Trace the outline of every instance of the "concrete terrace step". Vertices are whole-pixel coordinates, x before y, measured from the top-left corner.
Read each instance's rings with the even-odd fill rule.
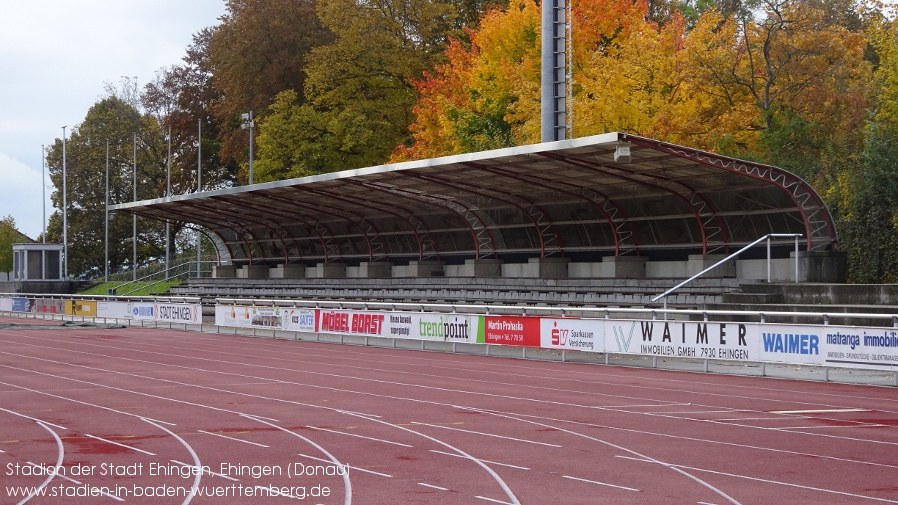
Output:
[[[898,305],[843,305],[821,304],[793,304],[783,303],[775,304],[713,303],[707,305],[707,310],[744,311],[757,312],[764,315],[765,321],[773,323],[790,324],[821,324],[823,320],[822,315],[826,314],[828,324],[855,326],[891,326],[888,316],[898,315]],[[844,313],[863,314],[882,314],[887,317],[855,318],[839,317]],[[794,312],[820,314],[807,316],[775,316],[770,314],[777,312]]]
[[[172,289],[172,294],[199,296],[211,300],[217,297],[343,300],[360,300],[431,303],[474,303],[617,306],[652,306],[651,298],[677,284],[678,279],[584,279],[432,278],[387,279],[193,279],[187,284]],[[734,279],[703,279],[682,288],[668,298],[668,305],[698,308],[708,303],[720,302],[722,293],[736,289],[738,285]]]

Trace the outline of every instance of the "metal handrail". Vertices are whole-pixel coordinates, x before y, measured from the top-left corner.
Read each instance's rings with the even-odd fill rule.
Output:
[[[795,238],[795,282],[798,283],[798,239],[804,235],[800,234],[767,234],[751,243],[691,277],[653,298],[651,301],[655,302],[660,299],[664,299],[663,306],[666,311],[667,307],[667,295],[726,262],[736,257],[745,251],[765,240],[767,241],[767,282],[770,283],[771,277],[771,238]]]
[[[196,263],[199,271],[199,265],[205,263],[210,263],[217,264],[217,262],[206,260],[197,262],[196,260],[189,260],[163,270],[158,271],[135,280],[117,286],[111,290],[115,294],[124,296],[144,288],[145,287],[151,288],[170,279],[183,277],[185,274],[189,276],[192,271],[191,266]],[[164,274],[163,278],[147,286],[141,286],[131,290],[120,292],[123,287],[142,282],[146,280]],[[177,269],[184,269],[184,271],[175,275],[170,275],[170,272]]]

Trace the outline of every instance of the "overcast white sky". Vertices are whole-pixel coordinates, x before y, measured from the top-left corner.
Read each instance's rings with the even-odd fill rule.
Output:
[[[0,218],[12,214],[20,231],[35,239],[42,231],[42,176],[41,145],[49,145],[62,136],[62,126],[72,127],[82,122],[89,108],[103,96],[105,83],[118,83],[122,76],[136,77],[141,86],[151,81],[159,69],[180,63],[194,34],[206,27],[214,26],[225,12],[225,0],[29,0],[25,1],[4,1],[0,10]],[[48,177],[46,192],[48,219],[54,210],[50,206],[51,189]]]

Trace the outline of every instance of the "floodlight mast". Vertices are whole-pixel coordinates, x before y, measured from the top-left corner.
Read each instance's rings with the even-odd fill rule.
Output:
[[[253,185],[253,146],[254,142],[253,135],[254,122],[253,117],[253,113],[251,110],[250,112],[241,114],[241,121],[242,119],[241,129],[249,129],[249,184]]]
[[[567,111],[571,104],[569,98],[571,88],[569,67],[570,61],[570,0],[546,0],[542,2],[541,63],[541,142],[549,142],[561,140],[571,137],[571,114]]]
[[[68,280],[68,253],[67,230],[67,179],[66,156],[66,131],[67,126],[62,126],[63,134],[63,198],[63,246],[64,268],[64,278]]]

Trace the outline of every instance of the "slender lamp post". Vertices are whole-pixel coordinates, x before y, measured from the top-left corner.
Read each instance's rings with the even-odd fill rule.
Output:
[[[132,225],[132,249],[133,253],[132,270],[132,281],[137,281],[137,218],[136,214],[133,214]],[[135,131],[133,139],[133,201],[137,202],[137,165],[136,161],[137,147],[137,136]]]
[[[166,270],[165,277],[167,281],[169,277],[170,259],[170,221],[166,218],[165,237],[166,242],[165,253],[165,268]],[[169,126],[167,139],[168,141],[167,166],[167,186],[166,197],[171,197],[171,126]]]
[[[63,210],[63,245],[64,267],[64,278],[68,280],[68,253],[67,230],[67,180],[66,157],[66,135],[65,131],[68,126],[62,126],[63,134]]]
[[[106,161],[105,184],[105,236],[104,247],[105,259],[104,282],[108,282],[109,272],[109,249],[108,245],[109,231],[109,208],[108,210],[109,202],[109,142],[107,139],[106,144]]]
[[[46,214],[46,184],[45,177],[46,179],[45,160],[45,146],[43,145],[41,146],[42,154],[42,222],[43,226],[42,239],[42,243],[46,244],[46,231],[47,227]]]
[[[202,148],[201,150],[202,138],[202,133],[201,129],[202,119],[198,119],[198,155],[197,178],[197,191],[198,193],[202,191],[201,175],[201,168],[202,164],[201,160]],[[201,275],[201,236],[198,230],[197,233],[196,243],[197,255],[196,275],[198,279]]]
[[[253,146],[254,142],[253,135],[254,122],[253,117],[253,112],[251,111],[248,113],[241,114],[241,119],[244,121],[241,125],[241,129],[249,129],[249,184],[253,185]]]

